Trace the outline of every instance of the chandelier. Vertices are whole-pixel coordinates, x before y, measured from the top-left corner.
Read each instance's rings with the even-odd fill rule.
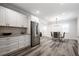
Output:
[[[54,26],[59,27],[61,25],[59,24],[58,23],[58,18],[56,18],[56,24],[55,22]]]

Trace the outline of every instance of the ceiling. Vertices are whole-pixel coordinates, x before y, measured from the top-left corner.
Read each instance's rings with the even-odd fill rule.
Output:
[[[31,13],[32,13],[37,16],[41,18],[43,19],[41,20],[44,20],[48,22],[49,23],[53,22],[57,19],[56,18],[60,21],[61,20],[68,20],[76,17],[79,13],[79,4],[77,3],[13,3],[13,5],[14,5],[21,8],[22,9],[30,12]]]

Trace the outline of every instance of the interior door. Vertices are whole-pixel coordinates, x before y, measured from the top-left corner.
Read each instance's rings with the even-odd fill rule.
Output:
[[[31,21],[31,47],[35,46],[39,44],[40,44],[40,37],[39,32],[38,23]]]

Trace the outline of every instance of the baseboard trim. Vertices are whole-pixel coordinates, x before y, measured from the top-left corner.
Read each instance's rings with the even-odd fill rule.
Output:
[[[27,49],[31,48],[31,46],[26,46],[28,47],[24,47],[13,51],[5,54],[1,56],[15,56],[20,53],[24,51],[22,50],[29,50]]]

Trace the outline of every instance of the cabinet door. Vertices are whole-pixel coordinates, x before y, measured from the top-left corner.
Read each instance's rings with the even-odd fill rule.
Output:
[[[25,24],[24,19],[24,15],[22,14],[20,14],[20,21],[21,27],[24,27]]]
[[[17,15],[17,25],[18,27],[22,27],[23,22],[22,15],[19,13],[17,13],[16,17]]]
[[[13,51],[19,49],[18,38],[19,37],[10,37],[6,38],[0,38],[0,55],[3,55]]]
[[[19,36],[19,48],[21,48],[25,47],[24,44],[24,36]]]
[[[0,6],[0,26],[6,26],[6,20],[7,22],[6,17],[6,9],[4,7]]]
[[[9,45],[9,52],[11,52],[15,50],[19,49],[19,44],[18,46],[19,42],[18,44],[18,38],[16,37],[10,37],[9,41],[8,39]]]
[[[27,27],[27,16],[24,15],[23,17],[23,21],[24,27]]]
[[[24,38],[24,46],[26,47],[31,46],[31,42],[30,35],[25,35]]]
[[[16,19],[17,21],[16,16],[16,12],[10,9],[6,8],[6,16],[7,24],[10,26],[16,26],[16,22],[17,24]]]
[[[0,25],[5,26],[9,26],[22,27],[27,27],[27,17],[24,15],[20,13],[10,9],[0,6]]]
[[[9,38],[0,38],[0,55],[3,55],[9,52],[9,50],[8,43],[9,45],[8,40]]]
[[[17,14],[17,26],[22,27],[27,27],[27,17],[25,15],[18,13]]]

